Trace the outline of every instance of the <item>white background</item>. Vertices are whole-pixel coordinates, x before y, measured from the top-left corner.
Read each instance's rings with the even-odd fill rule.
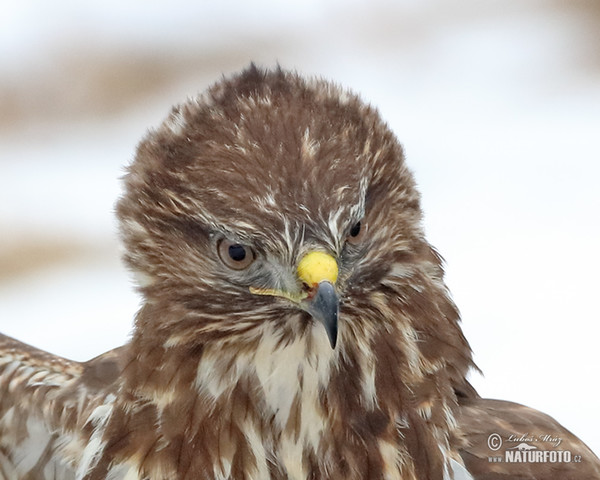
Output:
[[[548,412],[600,453],[599,381],[600,201],[600,9],[594,2],[514,0],[481,2],[472,0],[234,2],[147,2],[3,1],[0,28],[0,331],[63,356],[83,361],[126,341],[139,300],[121,263],[112,206],[120,193],[119,179],[145,129],[158,123],[173,104],[202,90],[225,73],[235,72],[253,61],[265,66],[276,65],[330,78],[357,91],[379,108],[404,145],[422,193],[429,239],[447,260],[447,282],[461,310],[464,329],[485,377],[474,375],[471,380],[483,396],[514,400]]]

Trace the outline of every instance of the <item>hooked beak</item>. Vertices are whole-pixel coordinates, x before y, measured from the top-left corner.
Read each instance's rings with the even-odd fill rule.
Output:
[[[328,254],[320,251],[313,251],[306,254],[300,261],[297,268],[298,277],[308,288],[308,297],[302,301],[304,309],[316,320],[323,324],[327,333],[331,347],[335,348],[337,340],[338,331],[339,299],[334,287],[338,274],[338,267],[335,258]]]
[[[331,282],[324,280],[319,283],[315,288],[313,296],[304,300],[306,307],[306,311],[316,320],[323,324],[327,333],[331,347],[335,348],[337,340],[338,330],[339,300],[334,286]]]

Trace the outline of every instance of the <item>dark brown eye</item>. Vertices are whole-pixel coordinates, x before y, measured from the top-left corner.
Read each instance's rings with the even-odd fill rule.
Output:
[[[242,270],[246,268],[254,261],[255,257],[253,250],[249,246],[245,245],[225,239],[219,241],[217,246],[219,258],[228,267],[235,270]]]
[[[347,241],[352,244],[357,244],[361,242],[365,235],[367,230],[367,225],[360,221],[353,225],[348,234]]]

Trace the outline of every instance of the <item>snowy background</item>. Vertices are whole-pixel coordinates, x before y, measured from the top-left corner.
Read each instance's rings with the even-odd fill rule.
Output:
[[[148,127],[158,124],[172,105],[202,90],[223,75],[242,69],[252,60],[265,67],[277,64],[330,78],[361,93],[364,99],[376,105],[401,140],[422,191],[429,239],[447,259],[447,282],[463,314],[463,327],[485,376],[473,375],[472,382],[484,396],[514,400],[548,412],[577,434],[598,454],[600,450],[600,310],[600,2],[592,0],[461,0],[234,2],[155,2],[3,0],[0,18],[0,331],[69,358],[85,360],[126,341],[139,300],[122,265],[113,212],[123,168],[133,157],[135,146]]]

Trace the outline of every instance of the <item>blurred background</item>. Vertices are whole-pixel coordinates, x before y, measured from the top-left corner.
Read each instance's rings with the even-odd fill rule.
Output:
[[[156,2],[3,0],[0,21],[0,331],[41,348],[80,361],[126,342],[139,299],[121,262],[113,209],[120,192],[120,179],[146,129],[159,123],[173,104],[201,91],[223,75],[238,71],[253,61],[263,66],[277,65],[336,80],[378,107],[400,139],[422,191],[426,232],[447,261],[447,282],[461,310],[464,329],[485,377],[473,374],[472,381],[482,395],[524,403],[549,413],[600,453],[599,267],[600,263],[600,3],[596,0],[508,0],[288,1]]]

